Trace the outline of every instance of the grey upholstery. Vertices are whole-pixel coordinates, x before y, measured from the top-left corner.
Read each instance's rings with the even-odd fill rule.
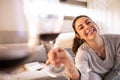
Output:
[[[75,62],[75,54],[73,53],[71,48],[65,48],[65,50],[67,50],[69,52]]]

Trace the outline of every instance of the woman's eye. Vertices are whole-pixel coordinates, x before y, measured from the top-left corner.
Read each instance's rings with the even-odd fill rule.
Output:
[[[79,28],[80,30],[84,28],[84,26],[80,26]]]
[[[88,25],[92,22],[88,22],[86,24]]]

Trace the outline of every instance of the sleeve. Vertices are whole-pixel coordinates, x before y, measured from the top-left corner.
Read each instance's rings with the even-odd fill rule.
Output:
[[[116,54],[115,61],[115,67],[113,68],[119,68],[120,70],[120,35],[116,35],[118,36],[114,39],[116,39],[115,50],[115,56]]]
[[[116,49],[117,47],[116,51],[117,49],[117,54],[120,54],[120,34],[118,37],[117,45]]]
[[[81,80],[88,80],[89,75],[87,69],[88,71],[89,66],[88,68],[88,58],[86,52],[82,50],[78,50],[78,51],[75,58],[75,63],[76,67],[79,71],[81,74]]]
[[[115,50],[115,54],[120,54],[120,35],[118,34],[110,34],[112,35],[107,35],[107,37],[110,42],[111,46],[113,49],[114,52]]]

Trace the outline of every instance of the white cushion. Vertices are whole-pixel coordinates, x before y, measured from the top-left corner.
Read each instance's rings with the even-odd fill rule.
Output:
[[[54,47],[68,48],[71,48],[73,43],[73,39],[75,34],[74,32],[69,32],[65,33],[60,33],[58,37],[57,36],[56,41]]]

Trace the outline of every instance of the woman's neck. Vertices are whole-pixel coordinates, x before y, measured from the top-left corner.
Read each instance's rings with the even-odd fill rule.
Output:
[[[104,44],[103,40],[101,36],[97,36],[96,38],[87,42],[87,43],[92,49],[97,50],[98,50],[104,46]]]
[[[86,43],[94,50],[94,52],[103,60],[105,60],[106,56],[105,49],[105,45],[103,40],[101,36],[97,36],[99,37],[95,37],[97,38]]]

